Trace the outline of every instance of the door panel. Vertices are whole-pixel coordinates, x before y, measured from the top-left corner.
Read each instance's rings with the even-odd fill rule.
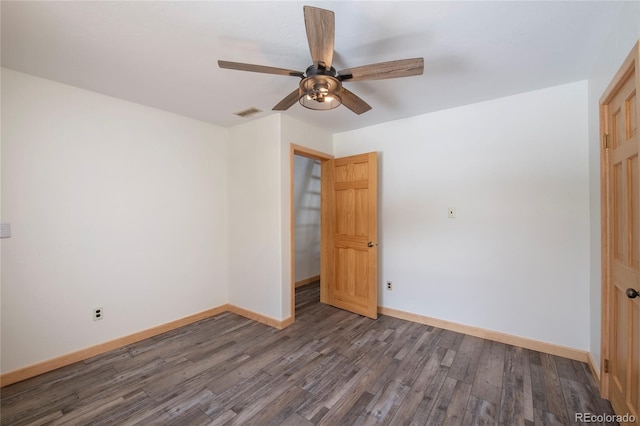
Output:
[[[377,153],[370,153],[324,161],[322,171],[322,217],[321,302],[373,318],[377,318]]]
[[[611,143],[608,154],[607,208],[609,213],[607,227],[610,238],[608,266],[609,273],[607,293],[609,318],[607,329],[608,343],[609,372],[606,376],[609,397],[617,415],[632,414],[637,420],[640,414],[640,400],[638,387],[640,382],[640,298],[633,299],[627,296],[627,288],[640,289],[640,178],[638,156],[640,144],[637,128],[636,90],[638,83],[637,65],[633,65],[621,78],[602,104],[604,125]]]

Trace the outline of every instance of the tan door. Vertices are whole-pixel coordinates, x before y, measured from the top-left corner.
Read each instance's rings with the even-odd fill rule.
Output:
[[[602,102],[604,136],[608,157],[607,201],[608,263],[609,274],[606,295],[609,324],[603,339],[608,339],[608,372],[606,376],[609,398],[617,415],[632,414],[637,420],[630,424],[637,424],[640,411],[640,297],[634,297],[640,288],[640,175],[638,122],[637,95],[638,81],[637,46],[634,57],[621,71]]]
[[[322,165],[322,213],[321,226],[322,230],[321,253],[321,302],[372,318],[377,319],[377,153],[370,153],[324,161]]]

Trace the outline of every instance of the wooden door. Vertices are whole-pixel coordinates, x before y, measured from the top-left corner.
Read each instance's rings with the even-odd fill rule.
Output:
[[[370,153],[324,161],[322,166],[321,263],[321,302],[372,318],[377,319],[377,153]]]
[[[609,398],[616,413],[620,415],[630,414],[636,417],[632,424],[638,424],[640,412],[640,297],[634,297],[634,290],[640,290],[640,164],[638,156],[640,145],[640,138],[637,130],[639,118],[637,92],[639,78],[637,47],[606,93],[602,102],[603,136],[606,152],[608,176],[606,180],[608,245],[607,250],[609,276],[605,278],[608,322],[603,338],[608,340],[608,344],[604,372]]]

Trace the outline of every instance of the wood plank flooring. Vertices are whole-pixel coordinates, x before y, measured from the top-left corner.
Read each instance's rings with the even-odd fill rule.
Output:
[[[319,285],[314,283],[296,290],[296,323],[285,330],[279,331],[230,313],[226,313],[1,389],[1,425],[273,425],[363,425],[378,424],[401,425],[575,425],[575,413],[612,414],[611,404],[601,399],[587,365],[579,362],[384,316],[375,321],[319,303]]]

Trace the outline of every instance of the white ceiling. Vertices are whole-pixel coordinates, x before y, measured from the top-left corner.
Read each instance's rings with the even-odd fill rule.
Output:
[[[586,79],[622,3],[613,1],[466,2],[450,1],[397,2],[369,1],[331,1],[195,2],[177,1],[107,2],[93,1],[67,2],[1,1],[2,66],[227,127],[247,121],[231,114],[254,106],[264,111],[255,118],[274,113],[270,109],[297,86],[299,78],[219,69],[217,59],[286,68],[303,71],[311,64],[303,19],[304,3],[335,11],[336,25],[334,67],[339,69],[404,58],[425,57],[425,75],[398,79],[345,83],[346,87],[368,102],[374,109],[358,117],[343,106],[331,111],[310,111],[297,104],[284,113],[304,121],[337,132],[560,84]]]

